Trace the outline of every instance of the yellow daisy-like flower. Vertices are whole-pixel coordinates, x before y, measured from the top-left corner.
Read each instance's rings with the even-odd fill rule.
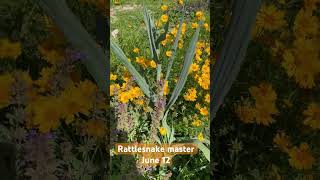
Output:
[[[0,40],[0,58],[9,58],[16,59],[21,53],[21,46],[20,42],[11,42],[9,39],[5,38]]]
[[[117,79],[117,75],[111,73],[110,76],[110,80],[114,81],[115,80]]]
[[[192,88],[188,89],[186,94],[184,95],[184,99],[187,101],[195,101],[197,97],[197,90],[195,88]]]
[[[308,144],[306,143],[301,143],[299,147],[295,147],[289,150],[289,164],[293,167],[300,170],[307,169],[311,169],[314,163],[315,163],[315,159],[313,156],[312,152],[311,152]]]
[[[130,94],[127,92],[120,92],[119,97],[119,101],[122,103],[128,103],[130,98]]]
[[[277,133],[273,139],[273,141],[278,148],[282,151],[284,152],[288,152],[289,149],[291,144],[289,137],[283,132],[279,133]]]
[[[32,117],[31,123],[30,121],[31,126],[36,127],[38,128],[40,132],[45,133],[50,132],[50,130],[53,130],[58,128],[60,124],[60,120],[63,116],[63,113],[64,103],[61,98],[58,98],[54,96],[46,97],[42,96],[38,98],[37,99],[37,100],[30,103],[28,105],[26,108],[26,112]]]
[[[192,23],[191,25],[193,29],[199,28],[197,27],[199,26],[198,23]]]
[[[152,59],[149,63],[150,67],[155,68],[157,67],[157,65],[155,61],[153,60]]]
[[[199,70],[199,65],[195,63],[192,63],[190,67],[190,72],[195,72]]]
[[[266,30],[272,31],[277,30],[283,27],[286,23],[284,19],[284,12],[277,9],[276,6],[272,5],[263,5],[260,11],[257,16],[256,22],[256,26],[262,28]]]
[[[161,8],[162,11],[167,11],[168,10],[168,6],[166,5],[162,5]]]
[[[160,17],[160,18],[163,23],[169,22],[168,21],[169,17],[167,17],[169,16],[165,14]]]
[[[167,132],[165,128],[164,127],[160,127],[159,131],[162,136],[165,136]]]
[[[184,5],[184,0],[178,0],[178,4],[180,5]]]
[[[200,20],[204,20],[204,13],[201,11],[197,11],[196,14],[197,19]]]
[[[303,113],[306,117],[304,121],[304,124],[310,127],[315,130],[320,129],[320,105],[315,103],[311,103],[308,107]]]
[[[202,122],[201,120],[194,120],[192,123],[192,125],[197,127],[201,126]]]
[[[173,51],[166,51],[166,55],[167,57],[171,57],[173,53],[171,52]]]
[[[134,48],[133,51],[135,53],[139,53],[140,51],[140,49],[138,48]]]
[[[208,23],[204,23],[203,25],[206,31],[210,31],[210,27]]]
[[[198,140],[202,142],[204,141],[204,137],[202,133],[199,133],[197,137]]]
[[[210,103],[210,94],[206,94],[205,97],[205,101],[206,103]]]
[[[209,114],[209,112],[207,108],[208,107],[201,107],[203,108],[199,108],[201,109],[199,110],[201,115],[206,116],[210,115]]]

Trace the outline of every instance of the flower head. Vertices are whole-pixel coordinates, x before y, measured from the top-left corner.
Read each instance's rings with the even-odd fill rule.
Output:
[[[167,132],[167,131],[164,127],[160,127],[159,131],[162,136],[165,136]]]

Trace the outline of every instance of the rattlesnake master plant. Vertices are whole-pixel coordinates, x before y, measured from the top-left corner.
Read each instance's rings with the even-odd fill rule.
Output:
[[[69,8],[65,0],[37,0],[38,3],[43,9],[52,19],[59,27],[62,30],[69,42],[86,56],[84,63],[88,71],[94,79],[98,85],[101,90],[105,91],[108,89],[107,84],[107,57],[104,50],[100,47],[85,29],[81,24],[78,19]]]
[[[199,36],[200,31],[200,27],[203,25],[203,21],[200,21],[200,24],[194,33],[184,57],[184,63],[175,87],[170,97],[167,102],[160,94],[162,94],[164,86],[163,84],[169,80],[170,76],[170,72],[172,68],[173,62],[175,58],[179,40],[181,36],[182,26],[185,16],[186,11],[185,7],[183,8],[178,31],[175,39],[174,44],[171,50],[173,52],[171,56],[167,65],[165,78],[161,79],[161,74],[163,66],[160,61],[160,42],[165,39],[166,33],[168,32],[169,20],[164,26],[165,32],[161,33],[157,30],[153,19],[148,10],[144,6],[144,20],[146,27],[148,38],[149,46],[151,53],[151,58],[155,60],[157,64],[157,74],[156,81],[159,86],[160,83],[160,89],[154,90],[150,88],[150,86],[145,79],[135,68],[131,63],[121,48],[111,38],[111,49],[118,59],[127,69],[131,74],[138,85],[146,97],[151,100],[152,103],[154,103],[157,112],[160,111],[160,113],[156,116],[152,115],[152,123],[157,123],[159,128],[160,122],[165,131],[165,135],[161,138],[155,135],[151,132],[155,141],[159,143],[167,143],[171,144],[176,140],[174,128],[169,126],[167,122],[167,117],[169,113],[171,107],[173,106],[180,95],[184,87],[187,80],[189,70],[195,55],[196,46]],[[208,147],[207,147],[201,142],[195,139],[190,140],[195,143],[198,147],[204,154],[206,158],[210,161],[210,152]],[[210,144],[208,140],[204,140],[208,144]],[[162,110],[160,104],[164,105]]]

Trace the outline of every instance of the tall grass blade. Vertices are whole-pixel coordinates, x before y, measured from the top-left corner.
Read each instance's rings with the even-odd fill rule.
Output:
[[[125,55],[124,53],[118,45],[111,39],[110,41],[111,41],[110,45],[112,51],[113,51],[120,61],[128,70],[135,79],[135,80],[141,89],[147,97],[150,97],[150,91],[149,86],[146,81],[139,73],[131,63]]]
[[[82,25],[78,19],[69,8],[65,1],[66,0],[37,0],[42,9],[49,15],[62,31],[70,43],[76,48],[85,54],[86,58],[87,59],[83,61],[88,71],[92,76],[95,80],[99,87],[103,90],[107,90],[107,57],[103,50],[94,40],[85,29]]]

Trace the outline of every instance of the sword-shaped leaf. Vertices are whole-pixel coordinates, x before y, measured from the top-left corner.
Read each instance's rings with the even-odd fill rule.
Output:
[[[195,144],[198,148],[201,152],[202,151],[207,160],[210,162],[210,149],[201,142],[199,140],[195,139],[193,142],[193,144]]]
[[[254,24],[256,15],[259,9],[262,0],[242,0],[240,1],[235,1],[235,8],[233,14],[232,20],[228,34],[227,34],[225,42],[222,48],[221,54],[215,66],[213,73],[213,78],[212,82],[214,85],[211,90],[212,94],[211,99],[212,104],[210,112],[211,120],[212,121],[219,107],[222,103],[226,95],[230,89],[238,74],[240,70],[240,67],[244,59],[251,35],[252,24]]]
[[[64,0],[37,0],[37,1],[44,11],[49,15],[62,31],[70,43],[76,48],[85,54],[86,58],[84,61],[84,63],[88,71],[92,76],[95,80],[99,87],[103,90],[107,90],[107,57],[103,49],[99,46],[85,29],[82,25],[78,19],[69,8]]]
[[[158,52],[155,44],[155,26],[153,21],[148,11],[144,6],[144,19],[146,26],[146,28],[148,33],[148,37],[150,46],[150,48],[152,55],[152,57],[158,64],[159,62]]]
[[[194,58],[196,46],[198,39],[200,31],[200,28],[203,23],[204,22],[200,22],[200,24],[193,36],[191,40],[188,48],[185,55],[183,68],[182,69],[177,83],[167,105],[166,110],[165,116],[167,115],[168,111],[175,102],[179,96],[186,82],[188,75],[189,70],[192,63],[193,58]]]

